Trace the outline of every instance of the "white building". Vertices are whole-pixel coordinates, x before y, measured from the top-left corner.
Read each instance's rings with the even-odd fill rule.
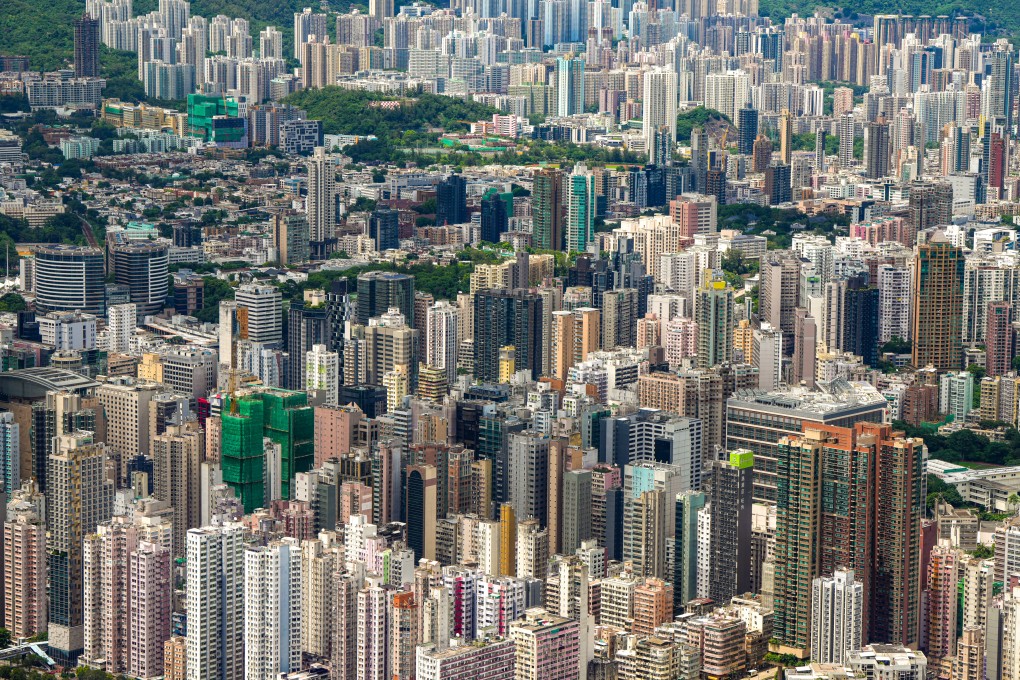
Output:
[[[244,607],[245,665],[245,680],[274,680],[282,673],[301,670],[301,588],[302,576],[300,547],[297,539],[288,537],[267,546],[254,546],[245,549]]]
[[[952,415],[956,422],[962,422],[973,408],[974,386],[974,375],[966,371],[944,373],[939,379],[940,394],[939,405],[940,412],[947,415]]]
[[[753,358],[752,362],[759,370],[759,388],[766,390],[774,390],[778,389],[782,380],[782,331],[766,322],[762,322],[761,327],[753,330]]]
[[[456,378],[458,339],[458,327],[459,311],[456,306],[447,301],[439,301],[428,309],[426,320],[426,365],[435,368],[442,369],[447,373],[448,384],[453,384]]]
[[[130,349],[130,341],[136,327],[136,305],[131,303],[109,306],[108,313],[108,348],[110,352],[127,353]]]
[[[324,403],[328,405],[336,405],[338,398],[339,374],[339,357],[337,353],[328,351],[327,346],[316,344],[305,355],[305,389],[309,391],[322,391],[326,395]]]
[[[831,577],[819,577],[812,581],[811,644],[811,660],[822,663],[844,664],[848,651],[859,649],[862,643],[863,619],[863,584],[854,580],[854,570],[835,570]]]
[[[97,345],[96,324],[96,316],[79,312],[69,312],[65,313],[56,313],[37,317],[42,344],[51,346],[56,350],[84,350],[95,349]]]
[[[185,593],[188,616],[187,637],[187,680],[242,680],[244,676],[244,550],[243,537],[246,529],[240,523],[228,522],[221,525],[188,530],[186,541],[186,580]]]
[[[665,128],[669,137],[669,150],[672,151],[676,143],[677,91],[677,72],[667,69],[655,69],[644,73],[642,108],[643,118],[642,131],[645,141],[645,148],[651,154],[648,161],[653,164],[661,164],[666,160],[653,157],[657,152],[655,139],[661,128]]]
[[[238,323],[243,338],[246,329],[248,341],[265,344],[282,343],[282,296],[279,289],[274,286],[258,284],[248,284],[238,287],[235,296],[235,301],[238,308],[247,309],[246,323]],[[221,322],[224,313],[221,308]]]

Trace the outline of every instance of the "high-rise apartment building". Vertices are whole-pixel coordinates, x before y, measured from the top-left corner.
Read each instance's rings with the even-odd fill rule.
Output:
[[[187,532],[185,594],[188,615],[187,638],[187,680],[243,680],[245,673],[245,552],[243,540],[245,529],[241,524],[228,522],[221,525],[192,529]]]
[[[575,680],[578,676],[580,642],[578,621],[549,613],[544,609],[528,609],[523,619],[513,622],[510,627],[510,637],[515,647],[515,680]]]
[[[564,177],[561,171],[554,169],[543,169],[535,172],[533,186],[532,202],[533,222],[533,243],[536,248],[551,250],[559,250],[563,248],[565,207],[563,201],[563,191]]]
[[[74,68],[76,77],[100,77],[100,22],[87,13],[74,22]]]
[[[963,290],[965,261],[962,249],[952,244],[941,231],[935,231],[927,242],[918,245],[914,258],[913,275],[912,364],[918,368],[933,366],[941,371],[961,369],[963,361],[960,331],[946,332],[946,329],[962,329]]]
[[[244,634],[244,680],[272,680],[280,675],[301,669],[302,603],[302,567],[301,552],[298,539],[287,537],[266,546],[250,546],[244,550],[243,626]]]
[[[474,318],[475,377],[486,382],[497,382],[499,375],[499,356],[501,348],[512,345],[515,349],[515,360],[516,370],[527,370],[536,378],[541,367],[542,357],[541,335],[542,299],[536,294],[523,290],[485,289],[475,294]]]
[[[336,244],[336,163],[323,147],[316,147],[307,163],[308,173],[308,191],[305,203],[310,243],[310,254],[313,259],[325,259]],[[295,47],[299,44],[295,33]]]
[[[165,502],[173,509],[173,557],[183,557],[186,545],[186,533],[190,529],[200,525],[201,480],[200,467],[205,458],[205,433],[197,427],[197,422],[168,425],[165,432],[151,439],[151,455],[154,471],[154,495]]]
[[[52,657],[74,664],[84,648],[84,604],[83,547],[85,536],[93,532],[100,523],[109,519],[113,511],[114,484],[107,477],[108,452],[104,445],[93,443],[91,432],[76,432],[57,436],[54,451],[49,457],[47,468],[47,558],[49,574],[49,646]]]
[[[811,659],[820,663],[843,664],[851,650],[859,649],[863,643],[864,613],[864,600],[863,585],[855,579],[853,569],[838,569],[829,577],[818,577],[812,582],[811,613]]]
[[[733,305],[733,291],[722,278],[713,276],[697,291],[696,318],[698,325],[698,367],[707,368],[732,361],[733,349],[733,328],[735,324]]]
[[[47,569],[46,530],[44,513],[45,499],[31,479],[21,489],[14,491],[6,507],[6,519],[3,524],[3,602],[4,626],[14,638],[28,638],[45,631],[47,626]]]

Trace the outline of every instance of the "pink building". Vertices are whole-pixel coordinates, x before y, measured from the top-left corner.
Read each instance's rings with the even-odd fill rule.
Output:
[[[636,348],[640,349],[648,347],[661,345],[661,323],[657,316],[651,312],[647,312],[644,318],[637,320],[636,329]]]
[[[3,525],[4,625],[15,638],[30,637],[47,630],[46,549],[45,524],[41,515],[42,495],[35,492],[34,482],[29,481],[22,490],[16,492],[7,509],[8,520]]]
[[[680,367],[684,358],[697,356],[698,323],[690,319],[677,318],[663,322],[663,330],[662,334],[665,357],[672,370]]]
[[[850,225],[850,237],[863,239],[873,246],[883,242],[898,242],[909,247],[913,246],[911,229],[903,217],[882,217],[871,220],[872,221]]]
[[[580,646],[578,621],[553,615],[540,608],[527,610],[524,619],[516,621],[510,625],[510,637],[515,643],[516,680],[573,680],[579,676],[579,664]]]
[[[359,423],[364,416],[363,412],[356,406],[322,405],[314,408],[314,467],[318,469],[326,460],[348,453],[356,440]]]
[[[127,674],[142,679],[155,678],[164,675],[164,658],[165,644],[171,633],[172,588],[171,555],[167,548],[148,542],[142,542],[129,556],[129,629],[130,633],[129,658]]]
[[[372,487],[356,482],[343,482],[340,489],[339,508],[339,523],[346,525],[352,515],[363,515],[367,517],[372,517]]]

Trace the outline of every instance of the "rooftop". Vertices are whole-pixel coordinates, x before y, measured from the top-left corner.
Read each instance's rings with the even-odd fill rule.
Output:
[[[0,394],[13,399],[37,400],[45,398],[47,391],[66,391],[78,393],[83,393],[98,386],[97,382],[72,371],[50,367],[35,367],[0,373]]]

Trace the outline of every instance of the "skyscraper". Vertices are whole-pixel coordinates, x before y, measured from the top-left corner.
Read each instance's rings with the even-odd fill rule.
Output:
[[[880,117],[878,121],[865,123],[864,132],[864,160],[866,171],[866,178],[877,179],[888,176],[890,172],[890,126],[885,121],[884,117]]]
[[[266,546],[250,546],[244,550],[244,597],[243,601],[244,661],[244,680],[272,680],[282,674],[301,670],[302,600],[302,562],[298,539],[287,537]]]
[[[656,136],[663,133],[669,142],[667,148],[671,154],[676,144],[677,92],[677,73],[670,69],[655,69],[644,73],[642,105],[642,132],[649,155],[649,165],[664,165],[670,156],[659,158],[659,147],[656,143]]]
[[[854,579],[854,571],[850,569],[838,569],[829,577],[820,577],[813,580],[812,588],[811,641],[811,659],[819,663],[844,664],[849,651],[859,649],[863,642],[864,604],[863,585]]]
[[[130,291],[130,302],[135,305],[139,321],[145,316],[158,313],[163,310],[168,292],[169,268],[169,250],[168,245],[145,241],[129,241],[112,245],[110,257],[111,267],[116,283],[128,287]]]
[[[909,238],[903,239],[908,245],[912,245],[917,235],[924,231],[936,227],[942,227],[950,224],[952,219],[953,203],[953,185],[947,182],[914,182],[909,185],[909,197],[908,201],[911,230]]]
[[[699,491],[686,491],[676,496],[675,513],[674,567],[673,583],[674,587],[674,611],[680,611],[687,602],[697,597],[697,583],[699,552],[698,547],[698,515],[705,506],[706,499],[705,494]]]
[[[714,510],[711,515],[710,570],[709,596],[716,602],[727,602],[733,597],[749,591],[751,570],[751,520],[754,458],[752,452],[745,450],[730,451],[728,460],[712,461],[710,501]]]
[[[97,77],[101,76],[99,55],[100,43],[100,30],[99,21],[86,13],[74,22],[74,64],[76,77]]]
[[[584,109],[584,81],[585,71],[583,58],[559,57],[556,61],[557,93],[558,97],[557,106],[557,115],[564,117],[582,113]]]
[[[357,284],[357,305],[355,318],[358,324],[367,325],[371,318],[381,316],[392,308],[398,309],[405,318],[407,324],[413,326],[415,322],[414,311],[414,276],[392,272],[373,271],[358,275]]]
[[[793,133],[793,114],[787,109],[783,109],[780,116],[779,126],[780,148],[780,159],[782,164],[790,165],[792,161]]]
[[[406,492],[407,496],[405,517],[407,522],[408,545],[415,553],[415,562],[421,559],[435,560],[436,546],[437,490],[437,471],[434,465],[413,465],[407,468]]]
[[[738,153],[749,156],[753,154],[755,141],[758,135],[759,124],[758,123],[758,110],[750,107],[745,107],[738,110],[738,130],[739,134],[738,143]]]
[[[244,679],[245,619],[245,563],[243,538],[245,530],[242,524],[227,522],[221,525],[192,529],[187,532],[185,597],[188,615],[187,638],[187,680],[240,680]]]
[[[847,168],[854,164],[854,151],[855,129],[856,124],[853,113],[846,113],[839,117],[838,124],[839,147],[838,154],[838,160],[840,168]]]
[[[567,217],[565,233],[565,249],[569,252],[585,252],[593,235],[595,206],[594,177],[587,172],[587,168],[584,163],[577,163],[572,173],[567,177]]]
[[[953,245],[941,231],[935,231],[927,243],[918,244],[914,258],[913,277],[912,363],[917,369],[932,365],[941,371],[962,369],[962,358],[961,337],[965,259],[961,248]]]
[[[732,361],[733,348],[733,328],[735,324],[733,306],[733,291],[718,274],[710,277],[706,274],[705,284],[697,291],[696,311],[698,326],[698,367],[707,368]]]
[[[542,357],[541,336],[542,300],[539,295],[523,290],[484,289],[475,294],[474,322],[475,361],[474,370],[475,377],[484,381],[497,382],[499,374],[499,354],[501,347],[514,346],[516,369],[530,371],[534,376],[540,370]]]
[[[83,576],[83,545],[85,536],[94,531],[98,525],[111,517],[113,509],[114,484],[106,477],[107,454],[105,445],[93,443],[91,432],[76,432],[57,436],[54,453],[49,456],[47,472],[47,495],[49,594],[49,644],[52,657],[74,664],[84,647]]]
[[[466,201],[466,181],[461,174],[451,174],[437,186],[436,215],[436,225],[460,224],[468,221]]]
[[[533,243],[536,248],[548,250],[560,250],[563,246],[563,221],[564,217],[563,194],[563,173],[555,169],[543,169],[535,171],[532,196],[533,208]]]
[[[591,509],[592,474],[590,470],[570,470],[563,477],[562,545],[560,551],[564,554],[571,554],[581,547],[582,542],[589,539],[592,534]]]
[[[336,192],[336,170],[335,161],[329,155],[324,147],[316,147],[307,163],[308,179],[308,187],[305,205],[309,232],[311,257],[315,259],[326,259],[335,244],[336,216],[335,200]],[[295,34],[295,46],[299,44]],[[295,15],[295,24],[299,15]]]

